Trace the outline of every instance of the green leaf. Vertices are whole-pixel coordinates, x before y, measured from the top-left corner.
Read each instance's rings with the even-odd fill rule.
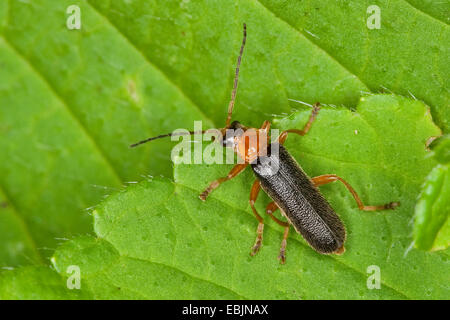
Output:
[[[341,1],[332,3],[320,1],[177,1],[40,0],[32,1],[0,1],[0,190],[8,205],[2,226],[6,230],[19,230],[0,236],[0,267],[39,263],[49,256],[60,240],[92,231],[86,209],[121,187],[124,182],[142,180],[141,175],[172,175],[172,166],[169,159],[171,144],[161,140],[135,150],[128,149],[129,144],[146,137],[168,132],[180,127],[191,128],[194,120],[202,120],[205,126],[223,126],[225,108],[229,99],[237,53],[241,40],[242,22],[248,22],[248,40],[244,55],[235,117],[252,126],[297,107],[290,99],[355,107],[364,91],[377,91],[384,86],[397,93],[414,96],[427,102],[436,121],[448,132],[448,53],[449,30],[444,5],[411,2],[424,13],[402,1],[373,1],[382,8],[382,29],[366,30],[366,1]],[[81,6],[82,30],[66,29],[67,7],[74,4]]]
[[[446,249],[450,244],[450,227],[449,223],[450,201],[450,171],[448,165],[437,165],[430,173],[426,179],[421,193],[415,209],[414,239],[416,248],[427,250],[439,250]]]
[[[442,163],[433,168],[429,175],[427,176],[417,203],[415,210],[414,238],[415,246],[420,249],[427,250],[442,250],[447,248],[450,244],[450,228],[449,224],[450,206],[450,172],[449,168],[450,152],[450,135],[444,135],[431,143],[432,152],[431,154],[438,162]]]
[[[43,263],[62,239],[93,232],[86,209],[122,187],[125,181],[136,181],[149,174],[171,176],[170,143],[160,140],[135,150],[127,148],[130,143],[181,127],[192,128],[193,120],[202,120],[204,127],[223,125],[244,20],[248,27],[247,46],[244,53],[235,118],[258,127],[262,122],[299,107],[289,99],[355,107],[366,91],[378,92],[384,86],[396,93],[416,97],[430,105],[432,116],[446,133],[449,128],[448,45],[449,35],[447,1],[441,4],[415,1],[371,1],[381,7],[382,29],[366,29],[367,1],[229,1],[174,1],[40,0],[36,1],[0,1],[0,232],[0,268]],[[150,260],[157,248],[141,260],[124,256],[126,239],[135,236],[135,230],[128,229],[121,248],[118,237],[69,241],[53,256],[60,275],[40,266],[1,272],[0,276],[1,298],[172,297],[176,288],[182,288],[184,297],[212,298],[285,297],[350,297],[354,298],[443,297],[449,294],[445,284],[447,253],[420,253],[413,249],[407,253],[412,208],[422,180],[436,163],[433,159],[423,159],[425,138],[439,134],[421,103],[385,96],[373,96],[359,108],[362,119],[343,109],[323,110],[321,117],[328,123],[319,130],[337,130],[315,139],[305,137],[299,150],[289,137],[287,145],[310,175],[332,172],[342,174],[360,190],[364,200],[371,203],[400,198],[403,206],[392,214],[363,215],[354,210],[353,202],[342,186],[323,186],[323,191],[347,223],[349,237],[346,256],[335,258],[317,255],[297,236],[291,234],[287,259],[296,262],[283,270],[275,261],[280,230],[270,222],[266,230],[264,250],[253,260],[246,256],[255,231],[244,191],[252,177],[248,171],[236,180],[237,186],[225,185],[207,202],[212,207],[199,207],[196,195],[208,180],[226,172],[229,167],[176,167],[176,186],[163,182],[139,185],[144,190],[136,203],[149,196],[162,197],[161,189],[182,191],[183,195],[173,207],[160,209],[185,222],[185,213],[197,209],[205,214],[197,224],[211,229],[218,212],[232,212],[232,217],[204,238],[217,246],[198,252],[189,251],[197,265],[181,260],[166,265]],[[89,271],[83,283],[83,292],[68,291],[62,278],[66,276],[63,261],[69,261],[72,256]],[[369,259],[382,266],[383,290],[366,290],[366,266]],[[228,267],[230,261],[245,261],[241,268],[250,266],[248,272],[241,270],[211,276],[197,270],[208,257],[205,270],[214,270],[215,259]],[[65,25],[68,5],[79,4],[82,14],[82,30],[68,30]],[[306,120],[306,111],[276,123],[281,127],[296,126]],[[191,223],[168,235],[185,241],[186,228],[198,228]],[[148,229],[163,237],[146,222],[138,235],[145,237]],[[410,125],[397,127],[398,116]],[[227,255],[223,255],[224,243],[230,244]],[[149,276],[156,281],[143,287]],[[173,280],[166,283],[157,274]],[[97,262],[109,272],[98,270]],[[268,282],[271,293],[262,286]],[[124,214],[132,210],[124,205]]]
[[[8,200],[0,188],[0,231],[2,246],[0,253],[0,267],[7,267],[13,265],[37,264],[42,262],[41,257],[31,236],[26,226],[14,207],[12,203]]]
[[[170,297],[177,299],[209,299],[213,297],[220,299],[238,299],[242,297],[233,291],[207,280],[188,274],[181,269],[160,263],[121,254],[108,241],[87,237],[81,237],[67,243],[59,248],[52,259],[54,266],[64,276],[68,266],[75,265],[79,266],[81,273],[81,287],[87,287],[93,293],[93,297],[99,299],[166,299]],[[161,190],[155,192],[160,194]],[[148,275],[155,275],[153,278]]]
[[[169,132],[178,127],[189,125],[195,120],[203,120],[206,126],[211,124],[180,90],[155,68],[108,23],[85,4],[83,8],[83,28],[80,32],[68,30],[65,26],[65,9],[74,1],[35,1],[31,2],[1,1],[0,6],[1,29],[0,42],[0,155],[0,187],[16,216],[16,220],[8,219],[1,228],[24,230],[15,239],[16,244],[12,244],[8,233],[0,233],[1,252],[10,252],[0,256],[0,266],[11,266],[40,262],[36,257],[51,255],[60,238],[69,238],[76,234],[92,232],[90,218],[85,209],[96,204],[106,195],[120,188],[124,181],[137,180],[142,174],[170,172],[169,152],[170,144],[159,142],[136,151],[128,147],[133,141],[162,132]],[[19,249],[11,253],[10,245]]]
[[[450,22],[450,1],[446,0],[444,1],[422,0],[407,0],[409,3],[420,11],[444,22],[448,25]]]
[[[48,300],[91,299],[89,292],[82,290],[71,290],[67,289],[65,282],[59,274],[50,268],[41,266],[28,266],[9,271],[2,271],[0,279],[0,300]]]
[[[431,143],[430,147],[432,150],[432,154],[439,163],[445,164],[449,164],[450,162],[450,134],[448,134],[440,137],[435,140]]]
[[[55,236],[63,237],[92,230],[88,215],[82,212],[83,209],[93,205],[105,194],[105,190],[95,186],[111,186],[120,187],[120,180],[98,149],[94,141],[88,136],[83,128],[68,110],[64,102],[53,94],[46,83],[35,72],[4,40],[0,38],[1,65],[5,66],[0,68],[0,129],[1,133],[0,146],[0,184],[6,208],[1,208],[0,212],[4,213],[8,208],[10,217],[14,212],[14,218],[1,225],[5,230],[21,228],[20,233],[16,237],[18,247],[27,248],[28,252],[21,250],[12,251],[8,256],[1,256],[0,265],[7,266],[38,262],[37,256],[52,254],[40,251],[36,248],[56,247]],[[0,234],[2,252],[8,251],[9,239],[13,233],[4,232]]]
[[[323,1],[319,0],[299,1],[259,0],[265,7],[311,41],[334,57],[339,63],[352,73],[373,92],[383,90],[414,97],[422,100],[431,106],[431,112],[438,125],[447,133],[450,129],[450,94],[448,76],[450,72],[450,57],[448,44],[450,40],[450,18],[450,1],[411,0],[337,1]],[[376,4],[380,9],[381,29],[367,29],[367,20],[372,13],[367,13],[368,7]]]
[[[305,137],[289,136],[286,145],[310,176],[334,172],[351,183],[366,204],[378,204],[400,200],[401,206],[392,211],[360,212],[349,192],[342,185],[334,184],[321,187],[322,192],[345,223],[348,234],[345,254],[341,256],[319,254],[311,249],[299,235],[291,231],[288,241],[286,265],[280,265],[277,259],[283,229],[267,218],[262,250],[253,258],[248,254],[253,243],[257,224],[248,203],[248,191],[254,178],[250,169],[219,188],[204,203],[197,198],[209,181],[227,173],[231,165],[179,165],[175,167],[175,182],[164,179],[150,179],[128,187],[110,196],[93,211],[96,238],[82,237],[67,242],[57,250],[52,260],[57,271],[65,278],[68,265],[78,265],[81,271],[82,285],[95,298],[205,299],[238,298],[261,299],[437,299],[447,297],[450,292],[446,284],[448,276],[448,251],[429,253],[410,248],[410,222],[422,180],[436,163],[433,158],[427,156],[426,143],[430,136],[439,135],[439,130],[432,122],[426,107],[420,102],[390,95],[375,95],[362,98],[356,113],[340,108],[323,107],[310,132]],[[310,113],[309,109],[293,113],[290,117],[275,124],[282,129],[302,127]],[[367,289],[368,266],[379,265],[381,273],[381,289]],[[261,212],[269,200],[265,195],[257,200],[257,209]]]
[[[255,110],[264,110],[267,114],[289,111],[286,98],[297,98],[311,103],[320,102],[355,106],[363,91],[379,92],[385,88],[399,94],[414,96],[430,105],[433,116],[445,131],[450,130],[450,123],[448,74],[450,74],[449,47],[450,36],[448,0],[433,3],[426,1],[382,0],[367,1],[359,0],[324,1],[320,0],[296,1],[289,0],[229,1],[225,6],[223,1],[165,1],[163,6],[157,2],[139,1],[88,1],[165,73],[212,119],[221,126],[223,109],[228,102],[235,58],[241,39],[241,24],[245,21],[248,27],[248,41],[242,71],[236,117],[256,125],[266,118],[265,114],[255,115]],[[381,29],[367,29],[367,8],[371,5],[379,5],[381,12]],[[169,35],[161,40],[161,34]]]

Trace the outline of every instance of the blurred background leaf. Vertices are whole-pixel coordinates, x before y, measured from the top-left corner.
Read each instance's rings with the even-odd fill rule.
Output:
[[[433,141],[430,147],[433,151],[428,155],[433,157],[439,164],[433,168],[426,178],[424,183],[415,208],[414,241],[416,247],[423,250],[442,250],[447,248],[450,244],[450,221],[449,223],[450,207],[450,135],[447,134]]]

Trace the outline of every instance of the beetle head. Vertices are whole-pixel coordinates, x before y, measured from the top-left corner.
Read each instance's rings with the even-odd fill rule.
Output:
[[[252,163],[259,156],[266,155],[268,143],[268,128],[266,122],[262,129],[248,128],[237,121],[233,121],[229,127],[221,130],[222,136],[222,146],[232,148],[239,156],[243,160],[247,163]]]
[[[221,129],[222,133],[222,143],[223,147],[235,148],[237,142],[247,129],[246,127],[242,125],[239,121],[233,121],[228,128]]]

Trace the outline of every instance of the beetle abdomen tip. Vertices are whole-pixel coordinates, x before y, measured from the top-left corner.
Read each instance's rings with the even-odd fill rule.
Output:
[[[335,251],[332,253],[338,254],[336,255],[340,255],[344,253],[345,251],[344,245],[343,245]]]

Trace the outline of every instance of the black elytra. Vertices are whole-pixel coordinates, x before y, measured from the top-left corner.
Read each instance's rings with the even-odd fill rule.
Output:
[[[262,188],[275,202],[283,214],[294,227],[315,250],[325,254],[339,252],[343,247],[346,237],[346,233],[345,228],[342,222],[330,205],[293,157],[289,153],[284,146],[278,143],[274,143],[270,145],[270,149],[279,149],[278,154],[270,152],[266,156],[260,157],[251,167],[255,175],[260,182]]]

